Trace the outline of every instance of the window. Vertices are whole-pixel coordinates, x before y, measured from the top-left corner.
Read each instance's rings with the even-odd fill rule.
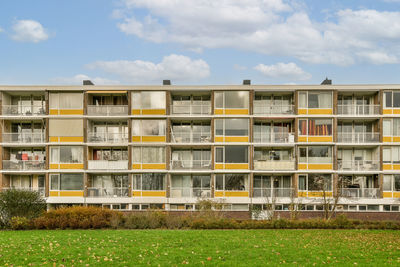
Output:
[[[312,163],[316,164],[321,163],[332,163],[332,148],[329,146],[310,146],[308,147],[299,147],[299,163]]]
[[[257,161],[288,161],[292,159],[292,155],[290,150],[267,148],[269,149],[255,149],[254,152],[254,160]]]
[[[222,108],[230,109],[228,108],[235,109],[247,109],[249,106],[249,92],[247,91],[225,91],[223,92],[216,92],[214,93],[215,97],[215,107],[218,109],[224,109]]]
[[[398,146],[394,146],[392,147],[384,147],[383,150],[383,163],[388,163],[399,164],[400,162],[400,147]]]
[[[384,175],[383,180],[383,191],[400,191],[400,175]]]
[[[235,191],[243,191],[248,190],[248,176],[245,174],[220,174],[216,175],[216,190]]]
[[[219,136],[248,136],[249,128],[249,120],[247,119],[216,119],[215,121],[216,135]]]
[[[49,100],[50,109],[83,109],[83,93],[50,93]]]
[[[50,177],[50,190],[83,190],[83,175],[82,173],[78,174],[68,173],[64,173],[66,174],[51,174]]]
[[[165,147],[133,147],[132,152],[133,150],[133,162],[136,163],[165,163]]]
[[[93,160],[105,160],[110,161],[108,160],[117,161],[124,160],[128,160],[128,151],[125,149],[112,148],[104,149],[98,149],[94,148],[93,151]]]
[[[299,108],[317,108],[324,109],[332,108],[332,93],[330,92],[299,92]]]
[[[303,120],[299,120],[299,135],[321,136],[331,136],[332,134],[332,120],[330,119],[311,119],[305,120],[301,119]],[[307,128],[307,124],[308,122],[308,126]]]
[[[216,157],[215,162],[218,163],[248,163],[248,147],[246,146],[226,146],[222,147],[216,147],[215,152],[216,150]]]
[[[50,163],[83,163],[83,147],[79,146],[60,146],[58,147],[51,147],[50,150]]]
[[[383,135],[386,136],[400,136],[400,118],[395,118],[391,119],[383,119]]]
[[[331,174],[308,174],[304,175],[299,175],[298,181],[298,189],[301,191],[332,191],[332,178]]]
[[[391,91],[387,92],[384,92],[384,108],[399,108],[400,106],[400,91]]]
[[[132,186],[134,190],[141,190],[145,191],[156,190],[165,190],[165,174],[149,173],[145,173],[147,174],[134,174],[133,177]]]
[[[50,138],[52,136],[56,137],[63,136],[63,137],[67,136],[74,137],[82,137],[83,135],[83,120],[81,119],[49,119],[49,134]]]
[[[144,92],[132,92],[132,108],[135,109],[165,109],[166,107],[166,93],[163,91],[150,91]]]
[[[132,135],[135,136],[165,136],[166,134],[166,121],[164,120],[132,120]]]

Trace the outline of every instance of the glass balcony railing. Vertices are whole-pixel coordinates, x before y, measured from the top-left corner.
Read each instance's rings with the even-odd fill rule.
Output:
[[[294,134],[292,133],[273,133],[267,134],[269,133],[264,134],[264,133],[255,132],[254,135],[253,142],[256,143],[294,143]]]
[[[3,115],[14,116],[32,116],[36,115],[37,116],[46,114],[46,110],[45,106],[39,105],[28,105],[24,106],[20,105],[3,105],[2,108],[2,113]]]
[[[41,161],[37,160],[38,161],[32,160],[3,160],[3,169],[6,170],[26,171],[33,170],[44,170],[45,168],[45,161]]]
[[[341,143],[372,143],[379,142],[379,133],[369,132],[364,132],[348,133],[338,132],[337,136],[338,138],[338,142]]]
[[[178,170],[197,169],[211,169],[211,160],[172,160],[171,163],[171,169]]]
[[[117,116],[128,115],[128,105],[88,105],[87,109],[87,113],[88,115],[99,116]]]
[[[96,132],[89,132],[88,135],[88,142],[97,143],[125,143],[129,141],[128,138],[128,134],[126,133],[114,133]]]
[[[352,171],[379,171],[380,169],[380,162],[377,160],[352,160],[348,161],[344,160],[338,160],[338,169],[340,170],[347,171],[345,170]]]
[[[210,198],[211,196],[211,189],[209,188],[202,188],[182,187],[171,187],[171,189],[170,193],[171,198]]]
[[[91,170],[127,170],[128,168],[128,160],[88,160],[88,169]]]
[[[46,141],[44,132],[41,132],[37,133],[4,133],[2,134],[3,138],[3,143],[45,143]]]
[[[260,115],[279,114],[294,114],[294,105],[266,105],[265,103],[261,103],[256,101],[254,101],[253,108],[253,113],[256,115]]]
[[[380,113],[380,106],[378,105],[338,105],[338,108],[337,113],[340,115],[379,115]]]
[[[342,197],[353,198],[379,198],[379,192],[380,192],[379,188],[343,188],[341,189],[342,193]]]
[[[115,188],[107,187],[88,187],[87,190],[87,197],[129,197],[129,188],[127,187],[119,187]]]
[[[278,170],[294,170],[295,168],[295,160],[272,160],[274,161],[266,160],[254,160],[254,169],[257,170],[269,170],[273,171]]]
[[[294,192],[294,189],[292,188],[254,188],[253,191],[253,197],[258,198],[262,198],[262,197],[266,198],[277,197],[289,197],[293,196]]]
[[[171,139],[173,143],[207,143],[211,142],[211,133],[201,132],[172,132],[171,135]]]

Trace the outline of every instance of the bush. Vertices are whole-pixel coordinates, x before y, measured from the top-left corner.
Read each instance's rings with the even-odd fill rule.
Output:
[[[118,212],[97,207],[86,207],[77,206],[71,207],[61,208],[49,211],[38,218],[34,219],[33,223],[35,228],[40,229],[93,229],[113,227],[117,227],[121,224],[122,218],[122,214]]]
[[[25,230],[31,228],[31,220],[30,220],[25,217],[23,217],[15,216],[10,219],[10,225],[11,229],[16,230]]]
[[[20,190],[11,189],[9,190],[5,190],[0,192],[0,223],[7,227],[10,226],[10,222],[11,218],[16,217],[23,217],[29,220],[37,217],[41,215],[46,209],[46,205],[45,200],[41,197],[39,193],[34,191]]]

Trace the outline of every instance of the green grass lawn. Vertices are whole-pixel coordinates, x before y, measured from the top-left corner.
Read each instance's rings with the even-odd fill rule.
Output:
[[[0,231],[0,266],[26,266],[30,264],[34,266],[136,266],[140,265],[163,266],[176,266],[186,264],[194,266],[259,266],[283,264],[310,265],[328,263],[338,265],[400,265],[400,231],[344,230],[61,230],[57,231]]]

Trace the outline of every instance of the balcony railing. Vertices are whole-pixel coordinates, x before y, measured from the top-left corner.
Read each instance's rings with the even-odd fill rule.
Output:
[[[254,188],[253,191],[253,197],[258,198],[263,198],[285,197],[289,197],[293,196],[294,192],[294,189],[292,188]]]
[[[353,161],[338,160],[338,168],[339,170],[358,171],[377,171],[380,169],[380,165],[378,160],[351,160]]]
[[[101,187],[88,187],[87,190],[87,197],[129,197],[129,188],[125,187],[112,188],[108,187],[105,188]]]
[[[45,136],[44,132],[40,133],[3,133],[3,143],[45,143]]]
[[[129,141],[128,138],[128,134],[126,133],[105,133],[93,132],[89,132],[88,135],[88,142],[99,143],[125,143]]]
[[[87,109],[87,113],[88,115],[101,116],[113,116],[128,115],[128,105],[88,105]]]
[[[257,170],[269,170],[273,171],[278,170],[294,170],[295,168],[295,161],[293,160],[276,160],[272,161],[264,160],[254,160],[254,169]]]
[[[124,170],[128,169],[128,161],[126,160],[88,160],[88,169],[91,170]]]
[[[36,170],[44,170],[45,168],[45,161],[41,161],[27,160],[26,161],[22,160],[3,160],[3,169],[6,170],[15,170],[20,171],[25,170],[23,171]]]
[[[343,115],[378,115],[380,112],[380,106],[378,105],[338,105],[338,114]]]
[[[210,198],[211,196],[211,189],[207,188],[202,188],[182,187],[171,187],[171,198]]]
[[[278,105],[272,105],[274,106],[268,105],[263,104],[265,103],[259,103],[261,102],[254,101],[254,114],[259,115],[278,114],[294,114],[294,105],[282,105],[284,106]]]
[[[172,132],[171,135],[172,142],[177,143],[207,143],[211,142],[211,133],[199,132]]]
[[[43,198],[45,195],[45,187],[17,187],[11,186],[13,187],[3,187],[2,190],[17,190],[30,191],[34,191],[38,192]]]
[[[3,115],[14,116],[28,116],[41,115],[45,115],[46,111],[44,106],[40,105],[29,105],[25,106],[17,105],[3,105],[2,112]]]
[[[211,114],[211,105],[210,103],[204,104],[180,104],[172,103],[171,108],[172,114],[183,115],[206,115]]]
[[[380,192],[379,188],[343,188],[341,189],[342,193],[342,197],[353,198],[378,198],[379,196],[379,192]]]
[[[338,142],[341,143],[372,143],[379,142],[379,133],[370,132],[366,132],[362,133],[363,132],[357,133],[340,133],[339,131],[338,136]]]
[[[261,134],[256,132],[255,131],[253,141],[254,139],[254,143],[294,143],[294,134],[292,133],[277,133],[265,134]]]
[[[171,163],[171,169],[178,170],[197,169],[211,169],[211,160],[172,160]]]

